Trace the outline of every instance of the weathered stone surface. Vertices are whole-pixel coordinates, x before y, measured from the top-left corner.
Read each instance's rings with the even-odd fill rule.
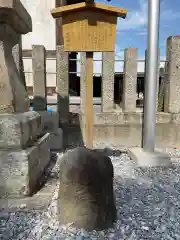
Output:
[[[114,52],[103,52],[102,55],[102,94],[102,111],[105,112],[111,112],[114,108],[114,66],[115,56]]]
[[[33,97],[34,110],[37,111],[46,111],[47,109],[47,102],[46,83],[46,52],[44,46],[38,45],[33,45],[32,48],[32,60],[33,80]]]
[[[20,0],[0,0],[0,16],[1,22],[6,23],[9,25],[11,25],[14,30],[18,33],[21,34],[25,34],[32,31],[32,22],[31,17],[27,11],[24,7]]]
[[[137,77],[137,67],[138,49],[136,48],[127,48],[126,50],[125,48],[124,61],[124,69],[123,88],[123,97],[122,108],[124,112],[136,112],[136,95]]]
[[[29,148],[25,150],[18,150],[0,151],[0,198],[7,196],[7,195],[13,197],[21,195],[30,195],[36,190],[36,186],[40,183],[40,180],[46,167],[50,160],[50,152],[49,147],[50,135],[48,133],[38,140],[34,145]]]
[[[29,112],[17,114],[0,114],[0,149],[17,149],[24,148],[29,145],[27,144],[32,144],[33,141],[37,139],[37,137],[41,134],[42,130],[41,117],[37,112]]]
[[[58,202],[59,210],[60,212],[59,217],[60,223],[73,223],[74,227],[83,228],[88,230],[99,229],[103,229],[108,228],[113,226],[113,223],[116,219],[116,209],[114,201],[113,186],[113,166],[110,158],[106,156],[99,152],[94,151],[83,147],[78,147],[64,154],[60,162],[60,186]]]
[[[176,113],[180,113],[180,64],[180,36],[172,36],[168,38],[167,43],[167,63],[166,67],[167,75],[165,90],[165,97],[164,108],[165,112]]]
[[[61,46],[57,46],[56,52],[57,51],[56,61],[57,81],[57,102],[58,106],[59,118],[61,123],[68,123],[69,119],[68,116],[69,118],[69,69],[68,52],[64,52],[64,47],[63,45]]]
[[[19,42],[19,36],[9,25],[0,23],[0,113],[24,112],[28,111],[29,105],[29,101],[27,93],[24,84],[22,84],[19,73],[12,54],[12,50],[13,46]]]
[[[19,40],[17,44],[13,47],[12,52],[14,60],[20,76],[20,80],[26,91],[27,91],[25,78],[24,67],[22,56],[22,38],[20,34],[19,39]]]
[[[94,126],[93,130],[94,138],[94,148],[102,148],[106,147],[120,149],[125,149],[130,147],[134,147],[141,146],[142,142],[142,129],[143,115],[141,112],[133,113],[125,113],[114,112],[110,113],[96,113],[94,117]],[[173,147],[179,148],[180,144],[180,123],[179,125],[180,114],[174,114],[157,112],[156,117],[156,147],[159,148],[175,148]],[[80,126],[83,127],[83,125]]]
[[[22,77],[19,73],[18,65],[16,61],[18,59],[14,57],[13,50],[12,48],[20,42],[20,34],[25,34],[32,31],[32,24],[31,17],[23,6],[20,0],[0,0],[0,113],[9,113],[16,112],[20,113],[25,112],[29,110],[29,101],[24,80],[20,78]]]

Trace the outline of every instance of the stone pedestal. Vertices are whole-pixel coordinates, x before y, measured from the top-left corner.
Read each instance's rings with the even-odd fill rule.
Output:
[[[49,148],[51,137],[51,133],[42,134],[42,127],[41,116],[36,112],[26,112],[28,113],[14,114],[0,114],[0,130],[1,134],[0,143],[0,198],[7,196],[32,195],[36,188],[39,184],[43,178],[44,171],[48,164],[50,160],[50,148]]]
[[[41,115],[36,112],[29,112],[29,101],[26,89],[25,83],[21,77],[18,60],[14,54],[14,47],[19,43],[21,35],[32,31],[32,25],[31,18],[22,4],[20,0],[14,0],[2,1],[0,0],[0,82],[0,198],[24,195],[29,195],[33,194],[43,178],[44,172],[50,160],[50,152],[49,147],[51,135],[49,133],[43,134],[42,127]]]
[[[171,164],[170,157],[168,154],[162,153],[157,151],[151,152],[145,152],[142,148],[134,147],[129,149],[128,152],[129,157],[136,162],[138,166],[143,167],[163,167],[168,166]]]

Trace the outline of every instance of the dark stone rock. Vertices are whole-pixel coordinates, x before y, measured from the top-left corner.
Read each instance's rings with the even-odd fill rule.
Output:
[[[82,147],[78,147],[74,149],[65,153],[61,160],[60,165],[60,186],[58,202],[59,210],[59,220],[61,224],[73,223],[73,226],[79,228],[83,228],[89,231],[95,229],[97,230],[111,228],[116,219],[116,210],[114,198],[113,187],[113,166],[110,158],[102,153]]]

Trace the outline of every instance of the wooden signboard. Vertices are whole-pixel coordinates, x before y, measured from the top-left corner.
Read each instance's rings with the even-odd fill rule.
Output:
[[[62,27],[64,42],[64,50],[70,52],[86,52],[86,67],[87,71],[86,76],[86,94],[85,117],[86,121],[85,126],[85,145],[89,148],[93,148],[93,52],[110,52],[114,51],[115,46],[116,34],[117,17],[125,18],[127,13],[127,9],[124,9],[103,4],[104,3],[95,3],[91,2],[89,3],[80,3],[56,8],[51,11],[52,17],[57,18],[62,17]]]
[[[127,11],[126,9],[116,8],[118,7],[106,6],[105,4],[99,3],[88,4],[86,3],[78,3],[80,4],[75,4],[56,8],[51,11],[53,18],[62,17],[62,26],[64,41],[64,50],[71,52],[93,52],[114,51],[116,35],[116,31],[117,17],[125,18]]]

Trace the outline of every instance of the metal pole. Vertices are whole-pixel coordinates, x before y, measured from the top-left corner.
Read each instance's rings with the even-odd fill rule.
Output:
[[[153,152],[155,147],[155,138],[156,116],[156,102],[157,80],[157,66],[158,62],[159,36],[159,29],[160,7],[160,0],[148,0],[148,38],[147,61],[146,75],[145,84],[145,90],[144,113],[144,124],[143,135],[143,147],[144,151],[151,152]]]

